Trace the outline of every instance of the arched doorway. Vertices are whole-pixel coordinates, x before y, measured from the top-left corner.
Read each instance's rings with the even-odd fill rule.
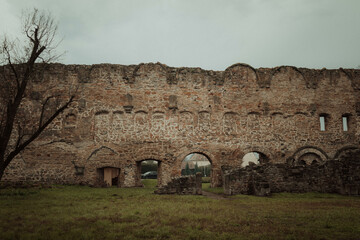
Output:
[[[210,183],[211,181],[211,162],[209,157],[202,153],[198,153],[194,152],[196,153],[191,153],[186,156],[183,160],[181,164],[181,175],[183,176],[190,175],[194,175],[198,172],[202,173],[202,177],[203,183]]]
[[[250,153],[245,154],[242,160],[241,167],[245,167],[252,163],[255,164],[260,164],[267,163],[269,160],[269,158],[264,154],[260,152],[254,151],[252,152],[248,152]]]
[[[153,159],[146,159],[137,162],[137,173],[136,180],[137,186],[142,187],[146,186],[149,187],[153,187],[159,185],[161,182],[160,178],[161,172],[161,161],[160,161]],[[145,182],[146,184],[143,183]]]

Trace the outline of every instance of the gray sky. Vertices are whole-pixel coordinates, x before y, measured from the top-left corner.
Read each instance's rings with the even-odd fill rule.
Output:
[[[0,34],[6,33],[11,36],[15,36],[20,32],[19,21],[22,9],[35,7],[51,11],[59,23],[59,35],[65,37],[59,48],[67,51],[61,62],[68,64],[92,64],[101,63],[132,64],[151,62],[159,62],[172,66],[200,67],[205,69],[222,70],[235,63],[242,62],[257,67],[272,67],[284,65],[313,68],[355,68],[360,65],[360,0],[354,0],[0,0]]]

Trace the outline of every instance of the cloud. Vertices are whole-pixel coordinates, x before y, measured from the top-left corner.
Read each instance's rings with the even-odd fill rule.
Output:
[[[122,0],[92,1],[86,0],[74,1],[66,0],[60,1],[38,0],[30,1],[9,0],[1,2],[1,19],[7,28],[0,27],[0,31],[12,32],[18,24],[15,20],[23,8],[36,7],[50,10],[59,21],[60,33],[65,38],[60,48],[68,52],[63,60],[66,63],[82,63],[89,64],[105,62],[125,64],[137,64],[141,62],[155,62],[159,61],[171,66],[197,66],[207,69],[222,70],[235,62],[244,62],[257,67],[272,67],[280,65],[294,65],[299,67],[320,68],[357,67],[360,63],[360,51],[358,45],[360,38],[360,29],[357,25],[360,21],[360,16],[357,11],[360,7],[360,1],[352,0],[320,0],[316,1],[304,0],[256,0],[252,1],[238,0],[221,1],[217,0]]]

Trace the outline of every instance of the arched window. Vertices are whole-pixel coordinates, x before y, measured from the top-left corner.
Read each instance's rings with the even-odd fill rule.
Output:
[[[211,171],[211,163],[208,158],[208,157],[200,153],[192,153],[188,155],[184,158],[184,159],[181,166],[181,175],[194,175],[198,172],[202,172],[203,177],[210,177]]]

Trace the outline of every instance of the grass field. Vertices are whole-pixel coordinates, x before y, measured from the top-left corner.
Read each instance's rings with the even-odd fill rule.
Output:
[[[328,194],[311,193],[307,194],[276,194],[268,198],[241,195],[218,199],[214,199],[202,196],[156,195],[152,193],[155,188],[155,180],[144,180],[145,188],[94,188],[79,186],[57,186],[47,189],[0,189],[0,239],[143,239],[360,239],[360,198]],[[221,193],[221,189],[212,190],[216,193]],[[204,189],[209,189],[208,185],[204,185]]]

